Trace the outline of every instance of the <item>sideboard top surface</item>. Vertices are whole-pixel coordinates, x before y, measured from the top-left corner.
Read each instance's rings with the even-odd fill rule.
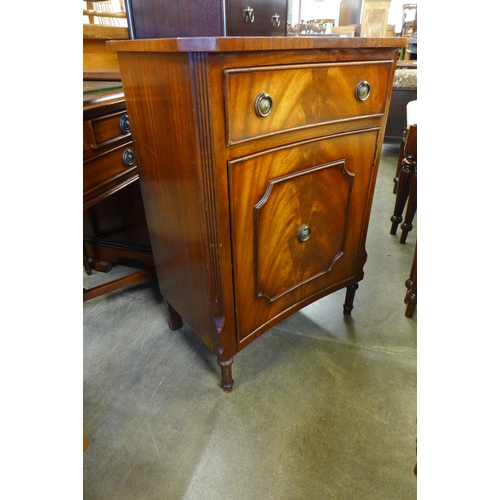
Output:
[[[108,49],[115,51],[134,52],[219,52],[252,51],[295,50],[327,49],[331,50],[352,49],[399,48],[406,46],[406,38],[396,37],[373,38],[351,37],[310,36],[291,37],[195,37],[107,41]]]

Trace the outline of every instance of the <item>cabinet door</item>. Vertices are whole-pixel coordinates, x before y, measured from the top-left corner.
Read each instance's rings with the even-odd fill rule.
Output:
[[[287,0],[229,0],[229,31],[231,36],[286,36],[287,11]]]
[[[238,343],[243,347],[279,319],[283,312],[306,304],[343,286],[357,275],[360,254],[363,249],[374,175],[375,150],[379,129],[371,129],[361,132],[344,134],[287,146],[229,162],[231,212]]]

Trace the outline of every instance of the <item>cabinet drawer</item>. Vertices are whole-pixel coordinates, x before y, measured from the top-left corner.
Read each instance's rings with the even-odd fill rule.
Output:
[[[287,0],[229,0],[229,28],[231,36],[286,36],[287,12]]]
[[[116,142],[124,139],[130,136],[130,128],[128,116],[126,112],[121,111],[117,113],[103,116],[89,120],[90,142],[92,149],[98,149],[106,147]]]
[[[225,105],[228,145],[276,133],[344,120],[355,119],[373,115],[383,115],[391,70],[391,62],[366,62],[266,67],[225,70],[224,79],[227,91]],[[270,112],[265,116],[258,116],[267,113],[270,107]],[[365,91],[369,88],[367,97]]]
[[[369,195],[373,179],[375,151],[379,128],[300,143],[229,162],[231,223],[233,228],[233,253],[238,342],[245,344],[262,332],[262,327],[294,305],[310,297],[338,287],[356,274],[363,229],[370,202]]]
[[[89,196],[89,192],[94,195],[123,181],[131,175],[135,174],[137,170],[135,157],[131,142],[127,144],[109,151],[83,163],[83,185],[84,199]]]

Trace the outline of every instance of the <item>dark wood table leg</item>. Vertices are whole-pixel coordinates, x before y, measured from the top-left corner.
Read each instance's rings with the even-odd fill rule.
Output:
[[[83,244],[83,259],[84,267],[86,274],[90,276],[92,273],[92,269],[89,257],[86,249],[85,244]]]
[[[412,222],[416,212],[417,208],[417,172],[415,172],[411,184],[408,198],[408,202],[405,217],[401,227],[402,233],[401,231],[400,243],[403,244],[405,243],[408,234],[413,228]]]

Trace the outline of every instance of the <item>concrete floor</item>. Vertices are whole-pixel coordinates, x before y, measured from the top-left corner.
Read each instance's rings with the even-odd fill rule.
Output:
[[[220,372],[216,359],[187,325],[174,333],[167,328],[162,300],[155,282],[139,284],[84,303],[83,362],[84,433],[90,443],[83,456],[84,498],[90,500],[212,500],[309,500],[341,499],[416,500],[418,482],[414,474],[416,427],[417,313],[411,320],[404,316],[405,281],[409,276],[416,240],[416,223],[404,246],[389,231],[395,196],[392,192],[398,146],[384,146],[367,241],[368,258],[364,278],[356,294],[352,317],[343,317],[344,290],[333,294],[292,315],[237,354],[233,365],[234,391],[228,395],[219,388]],[[129,271],[118,265],[108,274],[84,275],[84,286],[91,286]]]

